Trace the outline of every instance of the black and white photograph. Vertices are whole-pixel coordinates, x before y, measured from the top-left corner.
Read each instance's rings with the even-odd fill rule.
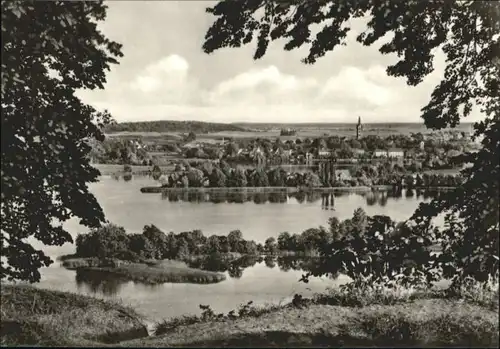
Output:
[[[500,0],[101,0],[97,1],[1,0],[1,114],[0,337],[1,347],[204,347],[208,348],[381,347],[499,347]]]

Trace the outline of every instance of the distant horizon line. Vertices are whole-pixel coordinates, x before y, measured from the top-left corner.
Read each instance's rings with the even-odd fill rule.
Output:
[[[259,122],[237,121],[230,122],[216,121],[187,120],[182,120],[163,119],[159,120],[153,120],[131,121],[117,121],[117,124],[130,123],[153,122],[191,122],[219,124],[226,124],[231,125],[231,124],[264,125],[298,125],[321,124],[351,124],[356,125],[358,121],[352,122],[325,122],[321,121],[301,122]],[[424,122],[390,122],[386,121],[368,122],[360,121],[364,124],[395,124],[393,125],[413,124],[424,125]],[[460,124],[472,124],[475,122],[468,121],[470,122],[460,122]]]

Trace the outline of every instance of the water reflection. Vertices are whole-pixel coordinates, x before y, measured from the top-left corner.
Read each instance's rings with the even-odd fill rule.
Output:
[[[276,266],[276,261],[274,257],[270,256],[266,256],[264,259],[265,264],[267,268],[274,269]]]
[[[335,199],[344,196],[350,195],[353,193],[339,191],[327,193],[317,192],[300,192],[288,193],[284,191],[280,192],[251,192],[245,191],[233,192],[209,192],[174,190],[176,191],[165,191],[161,193],[162,199],[171,202],[182,202],[200,203],[209,202],[218,204],[223,203],[241,203],[252,202],[256,204],[277,203],[287,203],[291,198],[298,203],[315,203],[321,201],[322,208],[326,210],[334,210],[335,204]],[[393,189],[394,190],[361,192],[355,193],[365,198],[367,206],[372,206],[377,205],[383,207],[387,205],[388,200],[399,200],[403,198],[420,198],[422,195],[424,199],[434,197],[438,194],[438,190],[429,190]]]
[[[215,252],[214,254],[204,257],[197,258],[188,262],[188,266],[194,268],[217,272],[228,272],[229,277],[238,279],[242,277],[244,269],[255,266],[258,263],[262,263],[265,259],[261,256],[244,256],[240,258],[226,258]]]
[[[322,203],[321,205],[323,209],[327,210],[330,209],[334,210],[334,197],[335,197],[333,193],[322,193],[321,197]]]
[[[307,272],[313,269],[317,259],[313,258],[303,258],[291,256],[245,256],[238,258],[228,258],[216,253],[208,256],[195,258],[187,262],[189,267],[218,272],[226,272],[229,278],[240,279],[244,274],[244,270],[248,268],[254,267],[259,264],[265,265],[268,269],[275,269],[277,266],[281,272],[287,272],[293,270]],[[76,286],[80,291],[84,290],[94,294],[101,294],[105,296],[111,297],[120,293],[125,285],[131,282],[110,272],[77,269],[75,278]],[[143,285],[144,287],[153,288],[161,287],[161,285]],[[334,275],[329,277],[335,279],[339,276]],[[140,282],[133,282],[141,284]]]
[[[75,278],[76,284],[78,289],[87,288],[91,293],[98,294],[102,294],[106,296],[113,296],[119,293],[122,288],[127,282],[127,280],[125,280],[112,274],[101,271],[86,270],[82,269],[77,269]]]
[[[220,204],[221,203],[241,203],[252,202],[256,204],[277,203],[287,203],[291,198],[300,204],[305,203],[311,204],[321,201],[321,207],[325,210],[334,210],[335,204],[335,198],[351,195],[354,193],[347,190],[343,191],[336,191],[328,193],[317,192],[301,192],[287,193],[286,190],[269,192],[251,192],[241,188],[240,191],[225,191],[205,192],[179,189],[179,190],[162,192],[161,198],[170,202],[181,202],[202,203],[207,202]],[[396,187],[388,190],[375,190],[363,192],[356,192],[356,194],[365,198],[367,206],[378,206],[385,207],[389,199],[397,201],[403,198],[414,199],[418,199],[422,198],[425,200],[435,197],[440,193],[439,189],[404,189]],[[129,182],[140,177],[153,178],[151,173],[145,172],[132,175],[131,173],[113,174],[110,177],[116,181]]]

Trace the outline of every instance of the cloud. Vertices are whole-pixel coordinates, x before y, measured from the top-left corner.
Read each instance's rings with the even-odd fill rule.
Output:
[[[172,83],[172,79],[175,84],[183,83],[186,78],[187,73],[189,69],[189,63],[183,58],[175,54],[167,57],[149,66],[138,76],[134,80],[131,84],[131,87],[145,93],[149,93],[160,89],[160,88]]]
[[[189,63],[182,57],[176,54],[171,54],[149,65],[138,74],[129,84],[130,89],[126,92],[135,94],[133,99],[140,103],[155,103],[159,102],[166,103],[189,103],[194,101],[197,96],[197,81],[189,77]]]
[[[328,79],[319,92],[318,103],[327,103],[332,100],[336,105],[341,104],[347,107],[356,105],[365,106],[381,106],[391,102],[393,98],[393,91],[382,84],[388,77],[380,74],[381,67],[370,67],[367,71],[350,65],[342,68],[338,74]]]
[[[210,86],[201,87],[200,80],[191,74],[189,62],[179,54],[169,54],[146,66],[124,84],[118,84],[116,90],[107,86],[108,98],[94,101],[93,105],[100,109],[108,109],[118,121],[136,121],[170,119],[177,120],[195,120],[221,122],[280,122],[356,122],[358,115],[362,116],[364,122],[386,122],[419,121],[420,109],[427,103],[432,89],[439,80],[439,73],[433,74],[418,87],[408,87],[404,79],[387,76],[383,65],[374,65],[363,67],[345,65],[334,74],[321,78],[305,77],[283,72],[274,65],[270,65],[251,68]]]
[[[204,11],[207,5],[204,1],[180,2],[161,2],[110,2],[107,20],[98,24],[106,36],[123,44],[124,57],[109,72],[104,90],[78,91],[78,95],[86,102],[101,108],[107,107],[117,121],[137,121],[167,119],[185,119],[228,122],[244,121],[255,122],[287,121],[292,122],[355,122],[359,114],[365,122],[421,122],[420,109],[428,103],[432,90],[440,81],[446,64],[441,50],[436,50],[435,71],[416,87],[408,87],[404,78],[388,77],[384,69],[398,61],[397,55],[383,55],[377,50],[386,38],[367,48],[356,41],[356,35],[366,29],[366,18],[352,19],[349,24],[352,29],[347,38],[347,45],[337,47],[312,65],[301,64],[300,59],[308,54],[308,45],[289,52],[283,49],[284,39],[269,44],[268,53],[258,61],[253,60],[255,45],[245,45],[239,49],[225,48],[207,56],[201,49],[205,34],[215,18]],[[483,118],[475,111],[471,121]],[[141,25],[129,26],[138,21]]]
[[[270,66],[265,68],[253,69],[235,76],[216,85],[212,90],[207,92],[208,98],[207,103],[210,105],[228,106],[233,105],[277,105],[295,103],[305,99],[307,94],[317,85],[317,81],[313,79],[304,79],[291,75],[280,72],[278,68],[274,66]]]

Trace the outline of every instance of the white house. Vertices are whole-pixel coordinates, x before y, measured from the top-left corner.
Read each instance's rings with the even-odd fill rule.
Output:
[[[391,158],[400,158],[404,157],[404,150],[397,148],[392,148],[387,151],[387,156]]]
[[[318,155],[319,157],[323,157],[330,156],[331,155],[331,151],[327,150],[320,150],[318,151]]]
[[[375,158],[376,157],[386,157],[388,156],[388,152],[385,150],[380,149],[376,149],[373,154]]]

